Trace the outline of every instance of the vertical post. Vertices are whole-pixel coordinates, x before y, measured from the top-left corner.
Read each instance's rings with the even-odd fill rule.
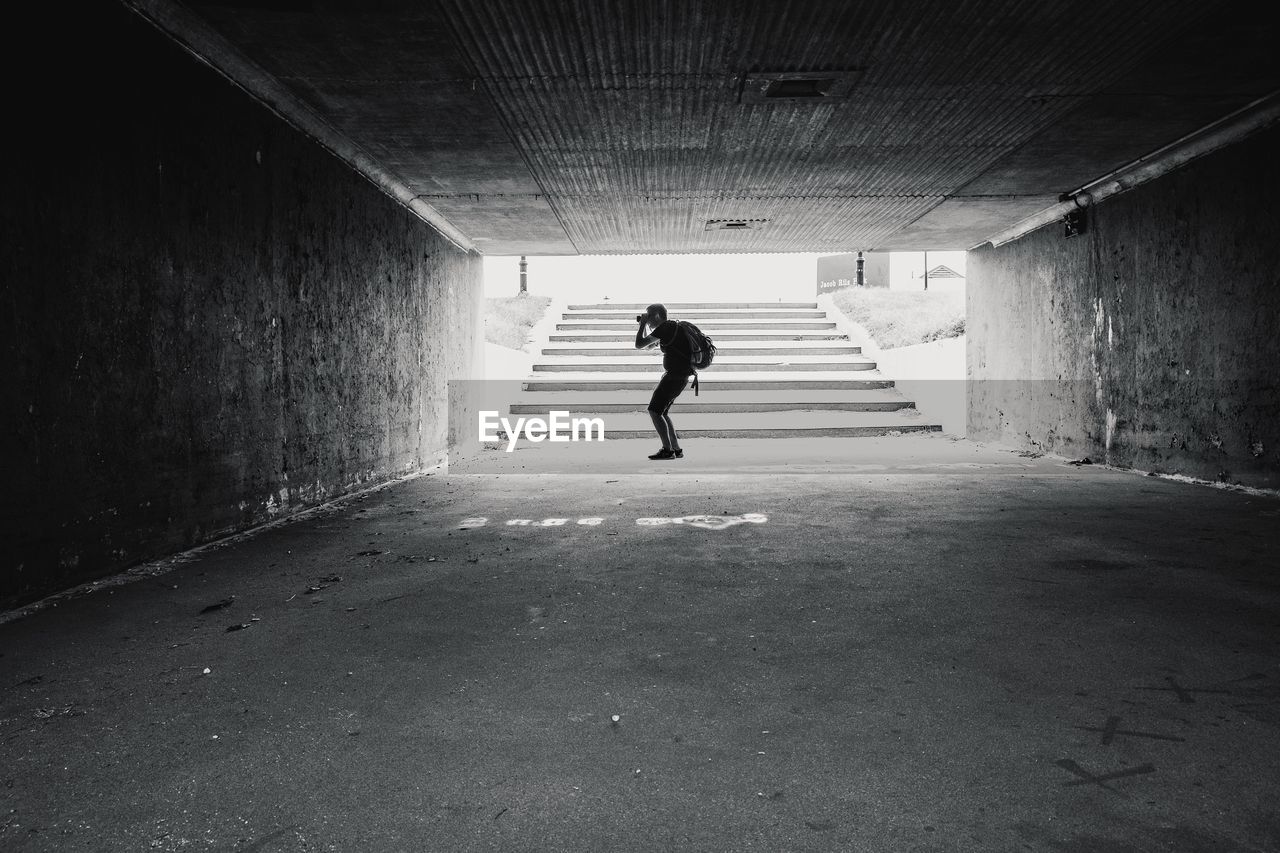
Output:
[[[865,287],[864,266],[864,259],[862,250],[857,252],[856,267],[856,285],[859,287]]]
[[[526,256],[520,256],[519,269],[520,274],[519,283],[519,290],[520,294],[525,294],[527,291],[527,263]]]
[[[924,282],[924,290],[928,291],[928,276],[929,272],[928,263],[928,255],[927,250],[924,253],[924,274],[923,278]]]

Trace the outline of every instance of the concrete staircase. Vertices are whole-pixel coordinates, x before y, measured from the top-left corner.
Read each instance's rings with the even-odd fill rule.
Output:
[[[941,430],[941,426],[924,422],[911,401],[902,398],[891,379],[882,376],[815,303],[667,303],[670,318],[690,320],[712,338],[718,349],[714,365],[700,374],[700,396],[687,388],[670,410],[681,438],[805,437],[876,436]],[[634,350],[635,316],[647,307],[638,304],[568,305],[508,413],[514,417],[546,417],[550,411],[567,411],[574,417],[602,417],[609,439],[656,437],[645,407],[662,371],[660,350]]]

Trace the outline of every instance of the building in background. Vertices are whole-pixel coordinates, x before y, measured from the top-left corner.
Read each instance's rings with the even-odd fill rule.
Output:
[[[926,281],[929,292],[963,292],[965,284],[967,252],[963,251],[931,251],[927,252],[891,252],[890,275],[890,288],[896,290],[926,290]]]
[[[886,288],[896,290],[925,290],[926,260],[928,264],[928,289],[943,291],[963,290],[965,281],[966,251],[931,251],[927,252],[863,252],[863,286],[870,288]],[[817,294],[826,293],[856,286],[856,253],[837,254],[817,258],[816,281]]]

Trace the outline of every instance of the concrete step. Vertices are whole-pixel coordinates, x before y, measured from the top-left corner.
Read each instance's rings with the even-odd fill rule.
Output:
[[[803,426],[784,428],[749,427],[737,428],[676,427],[680,440],[703,438],[734,438],[767,439],[796,438],[879,437],[922,432],[941,432],[941,426],[921,424],[899,425],[882,425],[844,426]],[[628,439],[657,438],[651,424],[648,430],[640,428],[606,431],[607,439]]]
[[[762,372],[785,373],[805,371],[821,371],[834,373],[876,370],[876,363],[871,361],[832,362],[774,361],[737,362],[722,363],[718,360],[712,369],[718,373],[733,372]],[[570,362],[564,363],[541,363],[533,365],[534,372],[574,372],[589,373],[612,372],[647,372],[655,375],[662,369],[652,360],[621,362],[616,361],[589,363]]]
[[[811,405],[830,403],[841,404],[904,404],[904,398],[896,389],[883,387],[816,390],[812,388],[765,390],[752,388],[728,390],[707,380],[702,388],[711,388],[718,401],[749,405],[762,405],[773,404],[801,408]],[[586,390],[558,393],[552,398],[540,393],[526,393],[518,396],[513,402],[536,405],[545,410],[548,406],[560,408],[588,407],[603,404],[627,404],[636,402],[636,393],[625,390],[593,388]],[[642,386],[650,390],[656,381]],[[809,384],[807,378],[798,384]]]
[[[717,363],[700,375],[701,395],[684,392],[673,409],[682,438],[744,438],[881,436],[908,432],[939,431],[941,426],[924,422],[912,401],[903,398],[885,376],[815,303],[666,303],[674,319],[691,319],[717,341]],[[634,349],[635,316],[647,306],[629,303],[570,304],[532,369],[534,373],[506,403],[509,417],[548,417],[551,411],[569,412],[571,417],[603,418],[609,438],[655,438],[645,407],[661,373],[659,351]]]
[[[817,309],[817,302],[797,302],[793,303],[775,302],[752,302],[734,303],[706,302],[691,302],[687,303],[663,303],[670,314],[680,311],[704,309]],[[636,303],[597,303],[594,304],[569,305],[567,310],[578,311],[624,310],[637,313],[644,312],[648,306]]]
[[[773,352],[757,355],[726,353],[722,351],[718,355],[711,371],[725,364],[746,364],[769,365],[774,369],[782,365],[805,364],[839,361],[866,361],[860,353],[840,353],[840,357],[834,358],[830,355],[809,352],[786,355],[779,355]],[[539,357],[537,363],[552,363],[556,364],[577,363],[585,365],[595,365],[601,363],[631,363],[650,364],[659,370],[664,356],[657,348],[642,350],[623,347],[618,355],[609,356],[575,355],[551,355]]]
[[[717,332],[712,337],[719,348],[721,341],[732,344],[743,342],[768,341],[817,341],[848,340],[847,336],[836,331],[821,332],[817,331],[808,333],[799,331],[776,333],[762,331],[756,332]],[[553,334],[548,336],[549,340],[555,342],[597,343],[634,342],[634,334],[594,334],[586,332],[577,333]]]
[[[717,321],[698,322],[699,328],[706,332],[717,330],[764,330],[782,332],[794,330],[828,330],[838,328],[834,321],[771,321],[749,322]],[[633,337],[638,324],[633,322],[582,321],[558,323],[556,327],[558,331],[629,331]]]
[[[686,393],[677,400],[680,412],[711,413],[793,412],[837,411],[854,412],[890,412],[914,408],[914,402],[903,399],[888,401],[864,401],[746,402],[716,399],[711,394],[695,396]],[[513,403],[509,408],[510,414],[547,416],[550,411],[569,411],[575,416],[594,416],[598,414],[643,413],[648,407],[648,394],[632,394],[632,401],[627,403],[577,402],[558,396],[553,402],[533,403]]]
[[[867,413],[828,411],[822,412],[802,411],[751,413],[699,413],[682,410],[678,400],[671,413],[679,436],[682,440],[694,438],[760,438],[793,437],[878,436],[895,433],[940,431],[940,426],[923,421],[915,410],[883,413]],[[657,439],[648,413],[603,414],[605,440],[652,437]],[[527,443],[531,447],[550,442]]]
[[[674,319],[686,319],[695,321],[701,329],[703,319],[725,320],[804,319],[820,320],[825,318],[825,312],[818,310],[759,310],[745,311],[708,309],[682,312]],[[585,311],[581,312],[565,312],[562,316],[562,320],[630,320],[633,328],[637,325],[634,319],[634,312],[622,311]]]
[[[848,379],[836,374],[820,377],[807,377],[799,378],[774,374],[758,374],[730,379],[722,377],[708,379],[705,375],[700,377],[700,390],[711,393],[777,391],[800,391],[807,393],[818,391],[850,391],[894,388],[894,380],[881,378],[869,379]],[[553,379],[531,379],[522,381],[522,390],[532,392],[652,391],[657,383],[658,376],[641,380],[620,376],[603,376],[581,375],[577,376],[560,376]]]
[[[861,347],[849,345],[838,346],[828,345],[793,346],[781,341],[775,345],[753,346],[717,346],[716,365],[725,359],[731,359],[740,356],[801,356],[824,355],[857,355],[861,353]],[[543,356],[587,357],[623,357],[655,351],[638,350],[634,347],[605,347],[573,346],[571,347],[548,347],[541,350]]]

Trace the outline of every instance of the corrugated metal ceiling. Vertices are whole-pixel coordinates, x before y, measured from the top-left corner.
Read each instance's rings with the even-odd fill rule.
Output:
[[[488,253],[823,251],[886,248],[965,248],[1055,201],[1057,197],[1280,86],[1273,32],[1250,24],[1248,0],[904,0],[735,2],[727,0],[295,0],[194,0],[203,20]],[[753,103],[742,97],[748,76],[790,72],[829,72],[852,84],[845,98]],[[717,218],[767,219],[759,228],[708,231],[705,222]]]
[[[578,252],[748,250],[797,251],[877,246],[988,169],[997,160],[1055,122],[1161,42],[1195,5],[1189,2],[1080,3],[1076,2],[788,2],[722,3],[513,0],[479,3],[444,0],[443,5],[465,51]],[[849,97],[840,100],[740,103],[742,76],[751,71],[824,71],[861,71]],[[704,220],[721,215],[769,219],[767,228],[739,232],[706,232]]]

